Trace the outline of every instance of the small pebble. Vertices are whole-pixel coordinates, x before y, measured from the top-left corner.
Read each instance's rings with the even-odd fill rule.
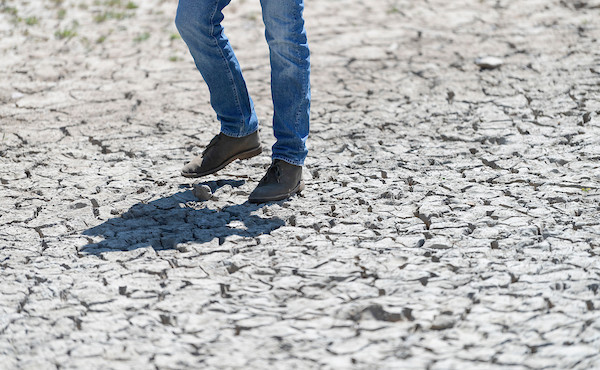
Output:
[[[206,201],[212,198],[212,193],[211,188],[207,185],[194,185],[193,191],[192,191],[195,197],[196,196],[199,200],[203,201]]]
[[[503,65],[504,64],[503,60],[496,57],[492,57],[488,56],[489,57],[485,57],[477,58],[474,63],[482,69],[495,69]]]

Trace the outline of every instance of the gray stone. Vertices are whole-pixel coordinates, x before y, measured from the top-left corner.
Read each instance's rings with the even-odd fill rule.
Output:
[[[198,199],[202,201],[206,201],[211,199],[213,194],[211,188],[207,185],[194,185],[193,189],[193,193]]]
[[[482,69],[494,69],[498,68],[504,64],[503,60],[499,58],[490,56],[485,56],[487,57],[483,57],[477,58],[474,63]]]

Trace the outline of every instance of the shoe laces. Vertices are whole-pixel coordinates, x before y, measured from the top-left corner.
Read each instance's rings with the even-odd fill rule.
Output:
[[[271,165],[267,171],[267,172],[260,182],[262,184],[275,182],[279,184],[281,176],[281,171],[279,165],[280,164],[276,161],[271,164]]]
[[[219,134],[213,137],[213,138],[202,152],[202,156],[204,156],[210,148],[214,147],[220,139],[221,137],[221,133],[219,133]]]

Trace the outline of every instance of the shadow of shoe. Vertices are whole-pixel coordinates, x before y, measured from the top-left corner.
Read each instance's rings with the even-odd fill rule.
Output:
[[[89,244],[79,249],[82,254],[97,254],[114,251],[129,251],[134,249],[151,247],[157,250],[174,249],[177,245],[189,242],[205,243],[217,238],[221,242],[229,236],[236,235],[250,237],[268,234],[284,225],[284,221],[278,218],[265,218],[252,214],[264,206],[248,203],[228,206],[218,210],[208,208],[206,203],[198,201],[189,188],[169,196],[146,203],[137,203],[119,217],[110,219],[99,225],[84,231],[83,235],[105,237],[101,242]],[[220,187],[227,185],[238,187],[244,184],[244,181],[234,180],[220,180],[202,183],[211,187],[213,192]]]

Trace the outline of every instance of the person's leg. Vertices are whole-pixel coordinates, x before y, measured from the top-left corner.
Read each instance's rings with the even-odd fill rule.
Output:
[[[270,49],[272,95],[274,107],[273,125],[276,142],[273,147],[273,161],[267,172],[249,198],[250,202],[259,203],[284,199],[303,190],[302,169],[307,153],[306,142],[309,132],[310,90],[310,58],[303,16],[304,4],[303,0],[261,0],[266,31],[265,35]]]
[[[224,17],[222,11],[225,6],[229,4],[230,0],[179,0],[175,23],[183,39],[186,43],[193,57],[197,67],[207,84],[210,92],[211,104],[215,111],[221,124],[221,132],[228,136],[239,137],[249,135],[258,129],[258,121],[243,78],[240,65],[225,34],[221,23]]]
[[[306,141],[309,133],[310,87],[310,56],[303,16],[304,0],[261,0],[265,30],[265,35],[269,46],[271,67],[271,85],[274,108],[273,129],[277,140],[273,147],[273,159],[280,159],[294,165],[302,166],[307,155]]]
[[[262,150],[258,136],[258,120],[242,74],[240,65],[223,30],[221,23],[224,17],[222,11],[232,0],[179,0],[175,23],[209,89],[211,104],[221,124],[221,132],[208,146],[202,156],[196,157],[183,168],[182,175],[189,177],[197,177],[214,173],[236,159],[245,159],[259,154]]]

